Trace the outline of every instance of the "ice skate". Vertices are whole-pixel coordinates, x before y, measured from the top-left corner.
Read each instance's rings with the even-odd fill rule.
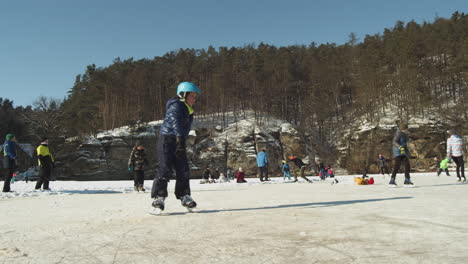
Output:
[[[410,178],[406,178],[404,182],[404,187],[414,187],[414,185]]]
[[[143,185],[139,185],[141,186],[138,186],[138,190],[144,192],[145,192],[145,187],[144,189]]]
[[[134,186],[134,191],[138,192],[139,190],[138,186]]]
[[[457,183],[463,183],[461,179],[462,178],[458,178]]]
[[[184,206],[188,211],[189,212],[193,212],[197,205],[197,203],[188,195],[184,195],[184,196],[180,198],[182,206]]]
[[[397,187],[397,185],[395,181],[395,178],[391,178],[389,183],[388,186],[391,187]]]
[[[161,215],[163,210],[165,209],[164,202],[165,198],[163,197],[158,197],[154,199],[152,203],[152,209],[150,210],[150,214],[157,215]]]

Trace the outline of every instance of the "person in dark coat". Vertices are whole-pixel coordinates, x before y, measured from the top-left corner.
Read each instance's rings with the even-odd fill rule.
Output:
[[[6,139],[3,145],[3,156],[4,154],[3,161],[4,179],[3,192],[11,192],[10,185],[13,175],[17,166],[16,160],[17,154],[17,146],[15,136],[12,134],[7,134]]]
[[[389,185],[396,185],[395,179],[399,169],[402,163],[405,169],[405,179],[404,184],[407,185],[413,185],[413,184],[410,178],[410,164],[409,160],[408,137],[408,123],[401,123],[399,126],[399,130],[397,130],[392,141],[393,145],[393,154],[395,162]]]
[[[55,167],[55,162],[53,157],[49,149],[48,144],[49,142],[47,138],[43,138],[40,145],[38,146],[37,150],[38,164],[40,168],[39,173],[39,178],[34,189],[39,190],[42,185],[43,190],[50,190],[49,185],[50,178],[51,176],[52,168]]]
[[[219,180],[220,174],[219,168],[215,168],[215,170],[212,174],[212,178],[209,181],[209,183],[215,183]]]
[[[206,168],[203,173],[202,178],[203,179],[199,182],[202,184],[209,183],[212,178],[211,172],[209,167],[206,167]]]
[[[386,160],[384,156],[382,154],[378,154],[377,160],[378,168],[379,166],[379,171],[382,175],[389,174],[388,168],[386,164]]]
[[[186,152],[186,141],[190,131],[193,120],[194,111],[192,107],[200,93],[200,89],[195,84],[188,82],[181,82],[177,88],[177,96],[167,100],[165,117],[160,129],[158,144],[158,151],[159,169],[154,181],[151,196],[154,199],[152,204],[155,209],[164,210],[164,200],[168,195],[167,186],[174,169],[176,176],[175,195],[177,199],[181,200],[182,205],[190,209],[196,207],[196,202],[191,198],[190,181],[190,173],[188,160]]]
[[[145,166],[148,166],[148,162],[144,148],[141,144],[137,144],[137,145],[132,151],[130,155],[128,163],[128,167],[130,171],[134,171],[134,190],[137,191],[145,191],[144,186],[144,176]]]
[[[304,162],[300,159],[294,156],[290,156],[290,161],[295,163],[296,167],[300,169],[300,177],[304,178],[307,182],[312,183],[312,181],[307,178],[304,174],[306,166]],[[294,173],[294,182],[297,182],[297,173]]]

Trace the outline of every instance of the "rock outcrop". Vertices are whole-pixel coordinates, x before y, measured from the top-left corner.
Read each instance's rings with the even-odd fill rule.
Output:
[[[347,125],[345,129],[336,132],[334,135],[338,156],[337,161],[338,165],[346,169],[351,173],[361,173],[366,167],[369,173],[378,173],[377,157],[380,152],[388,161],[389,170],[391,171],[392,167],[392,140],[397,128],[394,118],[381,119],[377,125],[370,125],[366,122],[360,121]],[[413,117],[408,121],[409,125],[409,138],[410,162],[412,171],[435,171],[435,163],[434,158],[440,158],[446,156],[446,141],[447,137],[446,132],[448,125],[441,122],[439,118],[431,117],[419,118]]]
[[[300,157],[307,161],[310,153],[306,152],[306,145],[301,134],[289,123],[279,120],[271,120],[260,125],[252,118],[248,118],[234,122],[228,122],[224,127],[210,119],[196,119],[189,136],[187,150],[190,163],[192,178],[199,178],[206,167],[219,168],[220,172],[224,172],[229,169],[234,172],[241,166],[248,177],[257,176],[256,153],[262,149],[266,150],[269,160],[269,173],[280,176],[281,161],[291,155]],[[154,177],[158,167],[156,151],[156,146],[158,139],[158,133],[161,121],[145,124],[139,124],[134,127],[125,127],[101,133],[94,137],[69,139],[56,155],[58,166],[56,173],[57,179],[80,180],[129,180],[134,176],[127,169],[127,164],[130,152],[138,140],[145,147],[151,168],[146,171],[145,177],[149,179]]]

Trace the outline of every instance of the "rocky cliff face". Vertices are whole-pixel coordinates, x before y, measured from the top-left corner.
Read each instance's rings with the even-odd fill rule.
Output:
[[[219,168],[221,173],[229,169],[234,172],[241,166],[250,177],[257,175],[256,155],[261,149],[265,149],[270,160],[269,173],[280,176],[281,161],[292,155],[298,156],[311,165],[308,172],[310,176],[315,168],[314,164],[320,155],[313,147],[316,140],[309,135],[303,135],[290,123],[270,118],[263,122],[256,122],[252,114],[246,114],[243,119],[230,117],[218,123],[213,117],[197,118],[194,123],[189,137],[187,149],[193,179],[199,178],[206,167]],[[69,139],[56,153],[58,164],[55,174],[58,179],[81,180],[132,180],[133,174],[127,171],[127,164],[130,152],[138,140],[145,146],[150,165],[146,173],[146,179],[154,178],[158,166],[156,148],[161,121],[141,124],[131,128],[125,127],[100,133],[95,137],[89,137],[85,139]],[[392,139],[397,128],[394,117],[389,116],[372,125],[362,119],[357,119],[330,133],[328,145],[334,148],[334,155],[321,160],[327,165],[332,165],[338,174],[353,173],[361,173],[366,167],[369,173],[377,173],[378,169],[376,161],[378,153],[382,153],[388,160],[388,166],[391,171],[392,164]],[[412,117],[409,121],[409,143],[412,171],[435,171],[434,157],[440,158],[445,156],[447,124],[440,122],[440,117],[427,117],[421,118]]]
[[[372,173],[378,173],[377,158],[379,152],[387,158],[390,172],[392,168],[392,140],[397,128],[394,118],[383,118],[378,124],[370,125],[364,121],[360,120],[348,125],[345,129],[338,131],[334,134],[335,143],[339,154],[337,160],[338,165],[346,169],[351,173],[361,173],[366,168]],[[441,122],[440,118],[432,117],[414,117],[409,120],[409,138],[410,160],[412,171],[435,171],[435,163],[434,158],[446,157],[446,141],[447,137],[446,132],[448,125]]]
[[[248,176],[256,176],[257,171],[256,158],[256,153],[262,149],[266,150],[269,160],[269,173],[275,175],[280,175],[281,161],[292,154],[302,158],[307,162],[309,154],[302,136],[291,124],[278,120],[271,120],[260,125],[254,121],[253,117],[246,117],[245,119],[227,123],[224,127],[210,119],[196,119],[189,137],[187,151],[190,162],[192,177],[199,178],[206,167],[219,168],[220,172],[224,172],[229,168],[234,172],[241,166]],[[153,178],[158,168],[156,146],[158,139],[158,133],[161,122],[153,122],[145,125],[141,124],[133,128],[125,127],[101,133],[94,137],[69,139],[60,149],[57,153],[58,167],[55,172],[57,179],[80,180],[125,180],[132,179],[133,174],[127,171],[127,164],[130,152],[138,140],[144,145],[151,166],[145,173],[146,178]]]

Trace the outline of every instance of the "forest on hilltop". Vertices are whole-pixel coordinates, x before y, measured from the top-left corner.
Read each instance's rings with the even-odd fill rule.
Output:
[[[2,128],[2,134],[17,128],[20,137],[26,138],[32,134],[62,135],[67,137],[93,133],[97,131],[132,124],[138,121],[162,120],[166,100],[175,94],[177,84],[182,81],[192,81],[200,86],[202,94],[195,106],[196,115],[207,115],[215,113],[222,119],[224,113],[231,112],[241,114],[247,110],[272,116],[300,125],[300,129],[317,134],[321,142],[326,136],[326,132],[359,117],[374,122],[388,110],[387,106],[393,105],[399,119],[407,119],[415,113],[422,114],[435,109],[455,124],[462,124],[468,120],[467,102],[468,56],[468,15],[456,12],[449,18],[436,18],[431,22],[417,23],[413,21],[406,23],[399,21],[391,28],[384,29],[382,33],[367,35],[361,41],[351,32],[348,42],[342,45],[331,43],[278,47],[266,44],[199,49],[181,49],[150,59],[133,60],[117,58],[110,66],[100,68],[89,64],[83,74],[78,75],[65,100],[61,101],[41,98],[35,106],[16,109],[9,107],[8,98],[0,102],[0,117],[7,116],[13,120],[6,128]]]

